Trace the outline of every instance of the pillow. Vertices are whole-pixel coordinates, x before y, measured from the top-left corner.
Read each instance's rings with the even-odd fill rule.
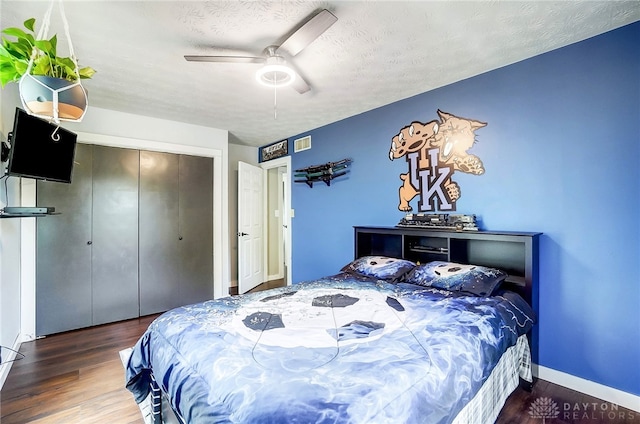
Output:
[[[364,256],[353,261],[342,268],[341,272],[349,272],[381,279],[390,282],[398,282],[409,272],[416,267],[415,263],[407,260],[382,256]]]
[[[459,291],[482,297],[491,295],[494,291],[507,276],[506,273],[498,269],[475,265],[467,265],[450,262],[438,261],[434,261],[423,265],[416,266],[404,280],[408,283],[453,291]]]

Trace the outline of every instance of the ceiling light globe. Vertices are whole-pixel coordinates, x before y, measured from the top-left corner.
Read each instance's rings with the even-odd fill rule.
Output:
[[[292,69],[285,65],[280,63],[276,64],[270,64],[268,63],[256,72],[256,80],[261,84],[270,87],[280,87],[289,85],[295,81],[296,74]]]

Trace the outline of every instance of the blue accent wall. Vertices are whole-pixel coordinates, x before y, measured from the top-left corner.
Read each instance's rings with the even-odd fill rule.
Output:
[[[349,175],[335,179],[329,187],[323,184],[293,184],[293,281],[297,282],[333,274],[353,258],[353,225],[394,225],[404,216],[397,208],[401,174],[409,168],[404,158],[391,161],[388,156],[391,138],[412,121],[426,122],[438,118],[436,110],[489,123],[476,131],[477,142],[469,152],[481,158],[487,171],[481,177],[457,172],[453,176],[463,192],[457,203],[457,212],[478,214],[483,229],[544,232],[540,245],[540,273],[539,364],[636,395],[640,393],[640,177],[640,21],[605,34],[289,138],[290,142],[301,136],[312,135],[312,150],[292,154],[293,169],[352,157]]]

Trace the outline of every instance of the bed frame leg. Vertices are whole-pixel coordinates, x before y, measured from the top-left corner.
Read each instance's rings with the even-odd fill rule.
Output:
[[[162,394],[160,389],[153,375],[151,375],[151,402],[152,424],[162,424],[162,407],[161,403],[162,399]]]
[[[529,382],[522,378],[520,378],[520,385],[519,383],[520,388],[521,388],[527,392],[531,393],[536,380],[535,381],[535,377],[532,382]]]

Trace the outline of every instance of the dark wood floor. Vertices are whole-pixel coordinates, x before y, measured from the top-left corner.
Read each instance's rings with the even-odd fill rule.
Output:
[[[0,423],[5,424],[73,424],[77,423],[106,424],[143,424],[140,412],[131,395],[124,387],[124,371],[118,355],[119,351],[133,345],[156,315],[59,334],[23,344],[20,350],[24,358],[15,362],[0,394]],[[640,424],[640,413],[621,408],[612,412],[613,405],[545,381],[538,380],[531,393],[519,388],[510,397],[496,422],[502,424],[545,424],[560,423],[572,424],[617,423]],[[544,419],[530,415],[530,406],[546,397],[554,402],[546,411]],[[550,418],[555,410],[559,412],[556,418]],[[571,411],[565,411],[566,405],[570,405]]]
[[[284,279],[276,279],[278,280],[273,280],[262,283],[257,286],[248,292],[256,292],[273,288],[283,287],[285,284]],[[229,289],[229,295],[238,295],[238,286],[231,286]]]
[[[5,424],[21,423],[60,424],[91,423],[95,424],[132,423],[144,424],[140,412],[131,395],[124,387],[124,371],[118,352],[133,345],[156,316],[150,316],[127,321],[58,334],[21,345],[20,352],[24,354],[24,358],[14,362],[0,394],[0,423]]]

